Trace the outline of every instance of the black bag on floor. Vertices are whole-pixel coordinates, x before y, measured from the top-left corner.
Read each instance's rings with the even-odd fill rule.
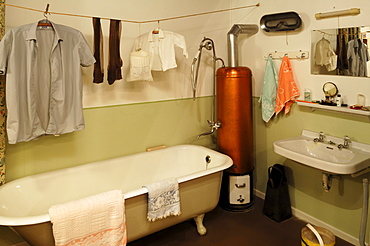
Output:
[[[265,197],[263,210],[263,214],[277,222],[280,222],[292,217],[292,213],[290,200],[287,182],[286,176],[285,175],[284,166],[279,164],[275,164],[268,168],[268,179]]]

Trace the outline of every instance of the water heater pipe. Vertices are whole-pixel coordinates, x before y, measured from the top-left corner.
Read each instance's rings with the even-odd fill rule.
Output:
[[[253,34],[257,33],[259,29],[257,25],[253,24],[234,24],[230,30],[227,35],[228,37],[227,43],[228,47],[228,57],[229,67],[237,67],[239,66],[238,61],[239,63],[238,56],[238,44],[237,39],[240,33],[241,34]]]

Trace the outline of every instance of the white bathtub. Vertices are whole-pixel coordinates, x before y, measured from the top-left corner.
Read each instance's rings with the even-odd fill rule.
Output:
[[[201,222],[202,216],[217,207],[222,175],[222,171],[232,165],[231,158],[220,153],[204,147],[192,145],[180,145],[163,149],[126,156],[29,176],[12,181],[0,187],[0,225],[10,226],[22,236],[29,244],[37,246],[52,246],[54,242],[48,210],[52,205],[78,199],[114,189],[121,189],[124,195],[125,201],[128,241],[132,241],[152,233],[192,218],[198,218],[198,232],[204,235],[206,231]],[[170,177],[176,177],[179,182],[181,208],[182,214],[178,216],[174,216],[154,222],[148,222],[146,217],[147,211],[147,189],[141,186],[165,179]]]

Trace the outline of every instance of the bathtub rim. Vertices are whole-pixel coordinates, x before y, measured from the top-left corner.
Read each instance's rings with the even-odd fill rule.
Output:
[[[228,168],[233,164],[233,160],[228,156],[222,153],[204,146],[196,145],[189,145],[176,145],[154,151],[162,152],[178,148],[182,149],[191,148],[199,148],[216,154],[224,158],[225,162],[220,165],[207,169],[198,172],[185,175],[177,178],[178,182],[181,183],[204,176],[218,172],[222,171]],[[21,217],[0,216],[0,226],[21,226],[37,224],[48,222],[50,222],[50,218],[48,213],[40,215]],[[127,199],[147,193],[149,191],[145,188],[140,188],[134,190],[123,193],[124,199]],[[79,165],[75,166],[32,175],[27,176],[14,180],[15,181],[22,179],[26,179],[32,176],[37,175],[43,175],[41,174],[56,172],[67,169],[68,170],[77,168],[81,168],[85,165],[87,165],[99,162],[106,161],[104,160],[98,161]],[[124,156],[133,156],[145,154],[147,152],[139,152],[139,153],[128,155]],[[125,157],[121,156],[119,157],[111,158],[105,160],[112,160],[118,158]],[[12,183],[13,181],[4,184],[4,186]]]

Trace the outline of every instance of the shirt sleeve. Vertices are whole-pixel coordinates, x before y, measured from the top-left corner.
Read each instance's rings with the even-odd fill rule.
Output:
[[[82,34],[83,33],[79,33],[79,50],[80,62],[81,66],[87,67],[93,65],[95,62],[96,61],[90,48],[85,38]]]
[[[2,75],[6,73],[7,63],[11,48],[11,36],[9,31],[3,38],[0,43],[0,75]]]
[[[183,49],[183,54],[187,59],[188,57],[187,47],[186,44],[185,39],[182,35],[175,33],[173,33],[175,47],[176,46],[182,49]]]

